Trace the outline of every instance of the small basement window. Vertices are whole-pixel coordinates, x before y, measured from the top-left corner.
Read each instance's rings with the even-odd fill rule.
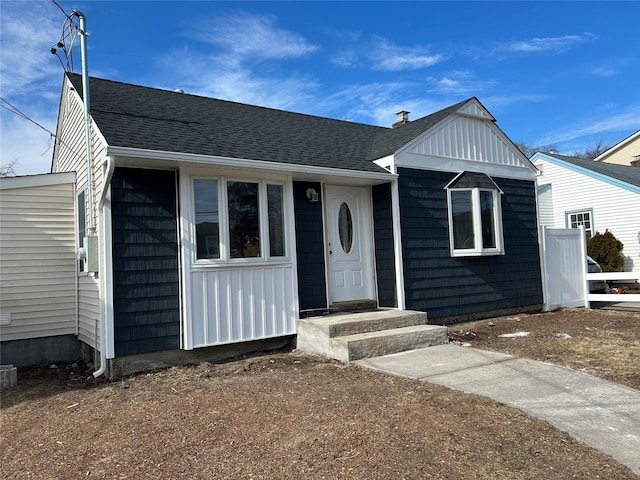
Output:
[[[503,193],[493,180],[487,174],[468,172],[462,172],[446,185],[447,194],[450,246],[451,256],[468,256],[497,255],[504,254],[501,208],[501,194]]]

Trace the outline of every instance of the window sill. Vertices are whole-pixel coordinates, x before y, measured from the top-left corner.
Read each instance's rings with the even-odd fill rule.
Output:
[[[192,264],[192,270],[205,270],[228,269],[251,268],[269,268],[283,266],[292,266],[291,260],[287,258],[282,259],[273,260],[255,259],[246,260],[224,261],[205,261],[201,260]]]
[[[472,257],[491,256],[495,256],[504,255],[505,253],[504,251],[494,250],[489,251],[455,251],[451,252],[451,257]]]

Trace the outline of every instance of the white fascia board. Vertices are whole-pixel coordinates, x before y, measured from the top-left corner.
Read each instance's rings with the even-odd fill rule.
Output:
[[[532,169],[522,166],[515,166],[501,165],[461,159],[437,157],[406,153],[402,157],[402,162],[396,162],[396,168],[399,167],[413,169],[459,173],[464,171],[479,172],[484,173],[490,176],[522,180],[536,180],[536,169]]]
[[[60,173],[51,173],[30,175],[11,177],[4,177],[0,178],[0,190],[4,190],[16,188],[58,185],[69,183],[75,183],[76,177],[75,172],[64,172]]]
[[[593,160],[599,162],[603,161],[614,153],[640,137],[640,129],[638,131],[632,134],[598,156]]]
[[[277,171],[285,173],[297,173],[310,174],[316,176],[338,176],[351,178],[389,181],[395,176],[391,173],[382,173],[370,172],[293,164],[214,156],[176,152],[170,152],[110,146],[107,149],[107,155],[143,159],[141,158],[179,163],[199,164],[203,166],[216,166],[265,170]]]
[[[532,158],[532,162],[545,161],[558,166],[565,168],[569,170],[604,182],[619,188],[629,191],[633,193],[640,194],[640,187],[634,185],[591,170],[569,162],[567,162],[544,153],[537,152]]]

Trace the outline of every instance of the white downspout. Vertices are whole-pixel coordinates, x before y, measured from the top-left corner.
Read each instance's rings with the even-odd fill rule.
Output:
[[[106,282],[110,278],[106,275],[107,269],[107,262],[106,255],[102,255],[101,262],[101,271],[104,273],[100,276],[101,320],[101,337],[100,360],[100,366],[98,370],[94,371],[93,376],[96,378],[104,374],[106,370],[107,360],[107,330],[106,326],[108,309],[104,306],[107,301],[106,288]],[[106,156],[105,172],[103,172],[103,188],[99,200],[98,207],[98,211],[102,212],[115,167],[115,162],[111,156]],[[103,241],[107,238],[103,234]]]

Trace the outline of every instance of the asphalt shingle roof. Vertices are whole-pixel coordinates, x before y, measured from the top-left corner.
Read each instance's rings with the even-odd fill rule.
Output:
[[[388,128],[285,111],[96,78],[90,78],[91,114],[110,146],[195,154],[372,172],[387,172],[372,161],[393,152],[456,110],[463,102],[396,128]],[[82,95],[82,82],[79,74],[67,74],[76,90]]]
[[[557,155],[553,154],[552,156],[561,160],[575,165],[612,178],[621,181],[640,187],[640,168],[636,167],[602,162],[567,156]]]

